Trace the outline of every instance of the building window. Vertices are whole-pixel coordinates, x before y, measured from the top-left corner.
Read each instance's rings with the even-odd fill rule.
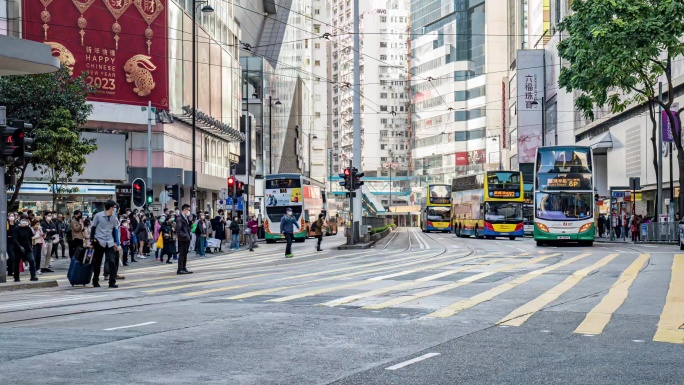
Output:
[[[383,48],[387,48],[387,42],[380,42],[380,47]]]
[[[315,15],[320,15],[320,9],[315,9],[314,12]]]
[[[315,60],[314,63],[315,66],[320,66],[320,60]]]
[[[317,49],[320,49],[321,45],[320,47],[320,43],[315,43],[314,47]]]
[[[381,144],[381,150],[385,150],[386,148],[386,144]]]
[[[387,93],[381,93],[380,96],[381,99],[386,99],[387,97]]]
[[[380,55],[380,60],[384,61],[387,60],[387,55]]]
[[[387,106],[385,105],[381,106],[380,107],[380,111],[388,112],[387,111]]]
[[[384,23],[385,22],[387,21],[385,16],[381,16],[380,19],[380,21]]]
[[[316,34],[320,33],[320,26],[319,24],[315,24],[314,27],[314,31]]]

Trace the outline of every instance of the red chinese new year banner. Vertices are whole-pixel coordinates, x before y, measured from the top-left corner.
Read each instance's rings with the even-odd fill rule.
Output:
[[[51,46],[53,55],[69,68],[72,75],[77,76],[87,71],[87,81],[99,90],[88,98],[92,101],[144,105],[151,101],[153,106],[162,109],[168,109],[167,20],[166,0],[23,0],[23,27],[25,39],[43,42]]]

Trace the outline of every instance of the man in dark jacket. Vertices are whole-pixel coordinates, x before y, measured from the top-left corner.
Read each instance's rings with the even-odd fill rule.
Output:
[[[191,274],[192,272],[188,271],[186,267],[188,253],[191,241],[191,228],[189,219],[190,211],[190,205],[184,203],[181,214],[176,217],[176,233],[178,241],[179,251],[179,256],[177,274]]]
[[[220,209],[217,216],[211,220],[212,229],[214,232],[214,237],[220,241],[219,247],[219,251],[223,251],[221,247],[223,242],[226,238],[225,230],[226,222],[224,216],[224,210]]]
[[[286,241],[285,258],[292,258],[293,256],[291,249],[292,243],[294,239],[294,227],[296,226],[298,230],[301,229],[297,220],[293,215],[293,212],[291,208],[286,208],[286,215],[281,218],[280,229],[281,235],[285,237]]]
[[[32,246],[33,230],[30,228],[28,216],[24,214],[21,218],[18,226],[14,227],[12,236],[14,243],[14,256],[15,254],[13,269],[14,281],[19,283],[20,279],[19,277],[20,265],[23,260],[29,262],[29,266],[31,277],[30,281],[38,281],[36,274],[36,266],[32,250]]]
[[[319,213],[318,219],[313,223],[316,239],[317,237],[317,246],[316,250],[318,251],[322,251],[321,246],[321,244],[323,236],[323,230],[324,224],[325,214],[321,213],[320,215]]]
[[[41,260],[39,266],[42,273],[53,272],[49,267],[51,261],[52,251],[54,246],[53,242],[53,238],[58,234],[55,220],[53,218],[53,213],[48,211],[47,210],[41,223],[42,230],[46,237],[45,240],[44,246],[46,249],[45,258]]]

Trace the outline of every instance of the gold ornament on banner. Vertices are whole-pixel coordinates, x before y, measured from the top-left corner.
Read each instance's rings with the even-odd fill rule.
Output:
[[[156,70],[157,67],[151,62],[151,57],[143,55],[134,55],[124,64],[124,70],[126,73],[126,79],[128,83],[133,82],[135,86],[133,90],[138,96],[148,96],[156,86],[153,76],[151,72]]]
[[[110,13],[114,16],[115,20],[114,24],[112,26],[112,30],[115,35],[114,39],[116,43],[116,48],[118,51],[119,34],[121,31],[121,26],[118,22],[119,17],[124,13],[133,2],[133,0],[103,0]]]
[[[84,46],[84,38],[85,32],[84,30],[87,26],[87,22],[83,15],[94,2],[96,0],[72,0],[72,1],[79,11],[81,15],[79,18],[77,23],[80,29],[79,33],[81,36],[81,45]]]
[[[41,19],[43,22],[44,38],[47,42],[48,36],[48,32],[49,26],[48,24],[51,19],[51,15],[47,8],[53,0],[40,0],[44,7],[44,9],[41,13]]]
[[[148,25],[145,31],[145,36],[147,39],[147,51],[148,55],[150,54],[151,40],[153,36],[153,30],[151,29],[151,25],[154,21],[162,12],[164,8],[160,0],[134,0],[135,5],[141,14]]]
[[[60,62],[68,69],[70,77],[73,75],[73,68],[76,62],[74,55],[63,45],[59,43],[53,42],[45,42],[45,44],[50,45],[52,54],[53,57],[57,57]]]

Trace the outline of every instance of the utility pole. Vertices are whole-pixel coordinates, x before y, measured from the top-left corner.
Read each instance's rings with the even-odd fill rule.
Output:
[[[353,125],[353,166],[362,171],[361,146],[361,121],[362,115],[360,102],[361,98],[360,61],[360,19],[359,0],[354,0],[354,8],[353,12],[354,22],[354,33],[353,37],[354,53],[353,57],[354,71],[354,88],[353,109],[354,116]],[[365,235],[365,230],[362,224],[362,196],[363,192],[359,190],[359,194],[353,199],[353,213],[352,234],[361,236]]]
[[[7,279],[7,225],[3,226],[1,224],[3,223],[7,224],[7,193],[5,183],[5,177],[6,167],[4,159],[0,159],[0,171],[2,174],[0,178],[0,283],[5,283]],[[4,131],[4,127],[6,124],[6,106],[0,106],[0,125]],[[18,262],[16,257],[14,263]]]
[[[152,129],[152,125],[153,113],[157,110],[152,108],[151,101],[148,101],[148,107],[142,107],[143,111],[147,110],[147,145],[148,143],[147,155],[148,159],[146,184],[148,188],[152,188]]]

